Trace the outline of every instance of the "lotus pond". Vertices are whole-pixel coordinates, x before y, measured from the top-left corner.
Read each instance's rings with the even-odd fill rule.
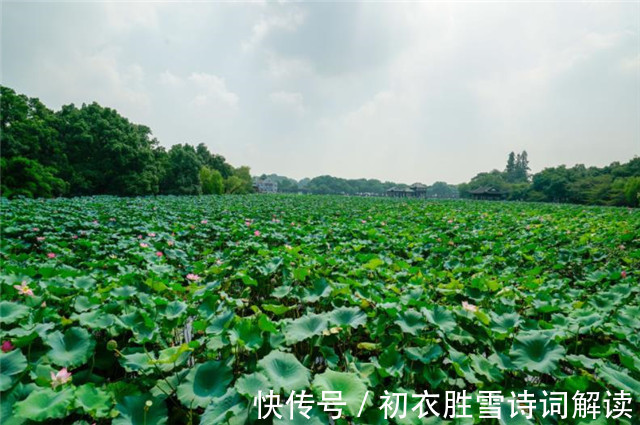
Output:
[[[2,201],[0,376],[1,422],[6,425],[34,422],[140,424],[192,423],[411,424],[443,422],[438,416],[420,418],[412,411],[403,418],[385,419],[378,400],[386,391],[407,393],[498,390],[503,391],[627,392],[631,395],[635,416],[621,423],[636,423],[640,396],[640,211],[627,209],[516,203],[447,201],[433,202],[366,198],[252,195],[215,197],[93,198]],[[322,391],[342,391],[341,419],[331,420],[319,405],[310,410],[309,417],[259,419],[253,397],[267,390],[282,394],[283,404],[291,391],[306,391],[319,401]],[[501,423],[618,423],[609,418],[559,420],[536,410],[533,418],[500,419]],[[498,423],[473,416],[452,423]]]

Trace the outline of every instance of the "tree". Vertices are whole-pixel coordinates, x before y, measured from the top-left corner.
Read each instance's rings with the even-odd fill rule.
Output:
[[[508,157],[507,164],[505,170],[506,177],[507,181],[512,182],[514,182],[516,178],[516,159],[515,154],[512,150],[509,155]]]
[[[153,194],[158,192],[158,171],[155,161],[154,149],[158,143],[152,136],[148,127],[132,123],[112,109],[103,107],[95,103],[77,108],[73,105],[65,105],[57,114],[58,133],[64,141],[68,162],[68,168],[61,170],[62,175],[71,183],[71,195],[105,194],[122,195],[128,196],[135,195]]]
[[[66,189],[66,183],[61,179],[54,176],[54,170],[48,167],[42,165],[36,161],[22,157],[0,158],[1,182],[0,189],[2,196],[9,197],[21,196],[32,197],[49,197],[62,195]]]
[[[526,151],[521,152],[523,153],[517,155],[515,162],[514,174],[511,182],[529,182],[529,173],[530,169],[529,166],[528,155]]]
[[[201,164],[193,146],[187,144],[183,145],[178,144],[171,147],[168,153],[167,163],[161,183],[161,193],[177,195],[197,195],[202,193],[202,189],[200,179],[200,174]]]
[[[234,178],[232,182],[229,186],[233,190],[231,191],[227,190],[227,185],[225,185],[225,190],[229,193],[244,194],[253,192],[253,181],[250,174],[250,168],[247,166],[242,166],[237,168],[233,171],[233,175],[226,180]]]
[[[200,171],[200,179],[202,187],[202,194],[222,194],[224,191],[224,184],[223,179],[221,173],[217,170],[213,170],[206,166],[203,166]]]
[[[640,176],[636,177],[632,177],[627,179],[625,183],[624,189],[625,199],[628,206],[636,207],[640,206]]]

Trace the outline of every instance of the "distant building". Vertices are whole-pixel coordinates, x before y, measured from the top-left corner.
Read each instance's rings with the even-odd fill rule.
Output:
[[[261,193],[278,193],[278,183],[268,178],[264,179],[259,179],[254,181],[254,188],[256,192]]]
[[[393,197],[406,198],[427,198],[427,191],[428,187],[421,183],[413,183],[410,187],[406,188],[392,187],[386,191],[387,196]]]
[[[470,191],[469,193],[473,199],[480,200],[500,200],[505,198],[507,192],[503,192],[493,187],[489,186],[483,186]]]

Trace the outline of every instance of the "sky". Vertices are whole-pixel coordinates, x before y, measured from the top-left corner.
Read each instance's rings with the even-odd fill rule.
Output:
[[[203,143],[235,166],[249,165],[254,175],[277,173],[298,179],[328,174],[346,178],[374,178],[403,183],[464,182],[479,172],[504,168],[509,151],[528,151],[532,171],[562,164],[606,165],[614,161],[626,162],[640,153],[640,3],[514,2],[256,2],[1,2],[1,84],[38,99],[57,111],[64,104],[98,103],[115,109],[133,122],[149,126],[162,146]]]

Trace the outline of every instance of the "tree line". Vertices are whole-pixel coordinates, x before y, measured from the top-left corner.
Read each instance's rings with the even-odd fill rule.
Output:
[[[395,187],[401,189],[407,189],[409,185],[401,183],[396,183],[388,181],[383,182],[376,179],[347,179],[326,175],[310,178],[305,178],[298,181],[294,179],[275,174],[267,175],[263,174],[259,179],[270,179],[278,184],[278,191],[284,193],[336,194],[349,195],[385,195],[388,190]],[[432,198],[458,198],[458,190],[456,186],[448,184],[444,182],[436,182],[426,188],[426,196]]]
[[[615,162],[605,167],[587,167],[581,164],[569,168],[564,165],[547,168],[531,176],[527,154],[525,150],[517,155],[511,152],[508,157],[505,169],[479,173],[468,182],[458,186],[461,197],[471,197],[470,191],[483,187],[493,187],[506,194],[507,199],[514,200],[553,202],[561,202],[581,204],[640,207],[640,157],[635,157],[626,163]]]
[[[167,150],[153,136],[149,127],[133,123],[113,109],[94,103],[77,107],[73,104],[65,105],[58,111],[52,111],[36,98],[31,98],[0,85],[1,177],[0,189],[3,196],[12,197],[19,196],[38,197],[97,195],[105,194],[123,196],[163,194],[186,195],[233,193],[250,193],[253,189],[249,166],[233,167],[220,155],[211,153],[205,145],[176,144]]]

